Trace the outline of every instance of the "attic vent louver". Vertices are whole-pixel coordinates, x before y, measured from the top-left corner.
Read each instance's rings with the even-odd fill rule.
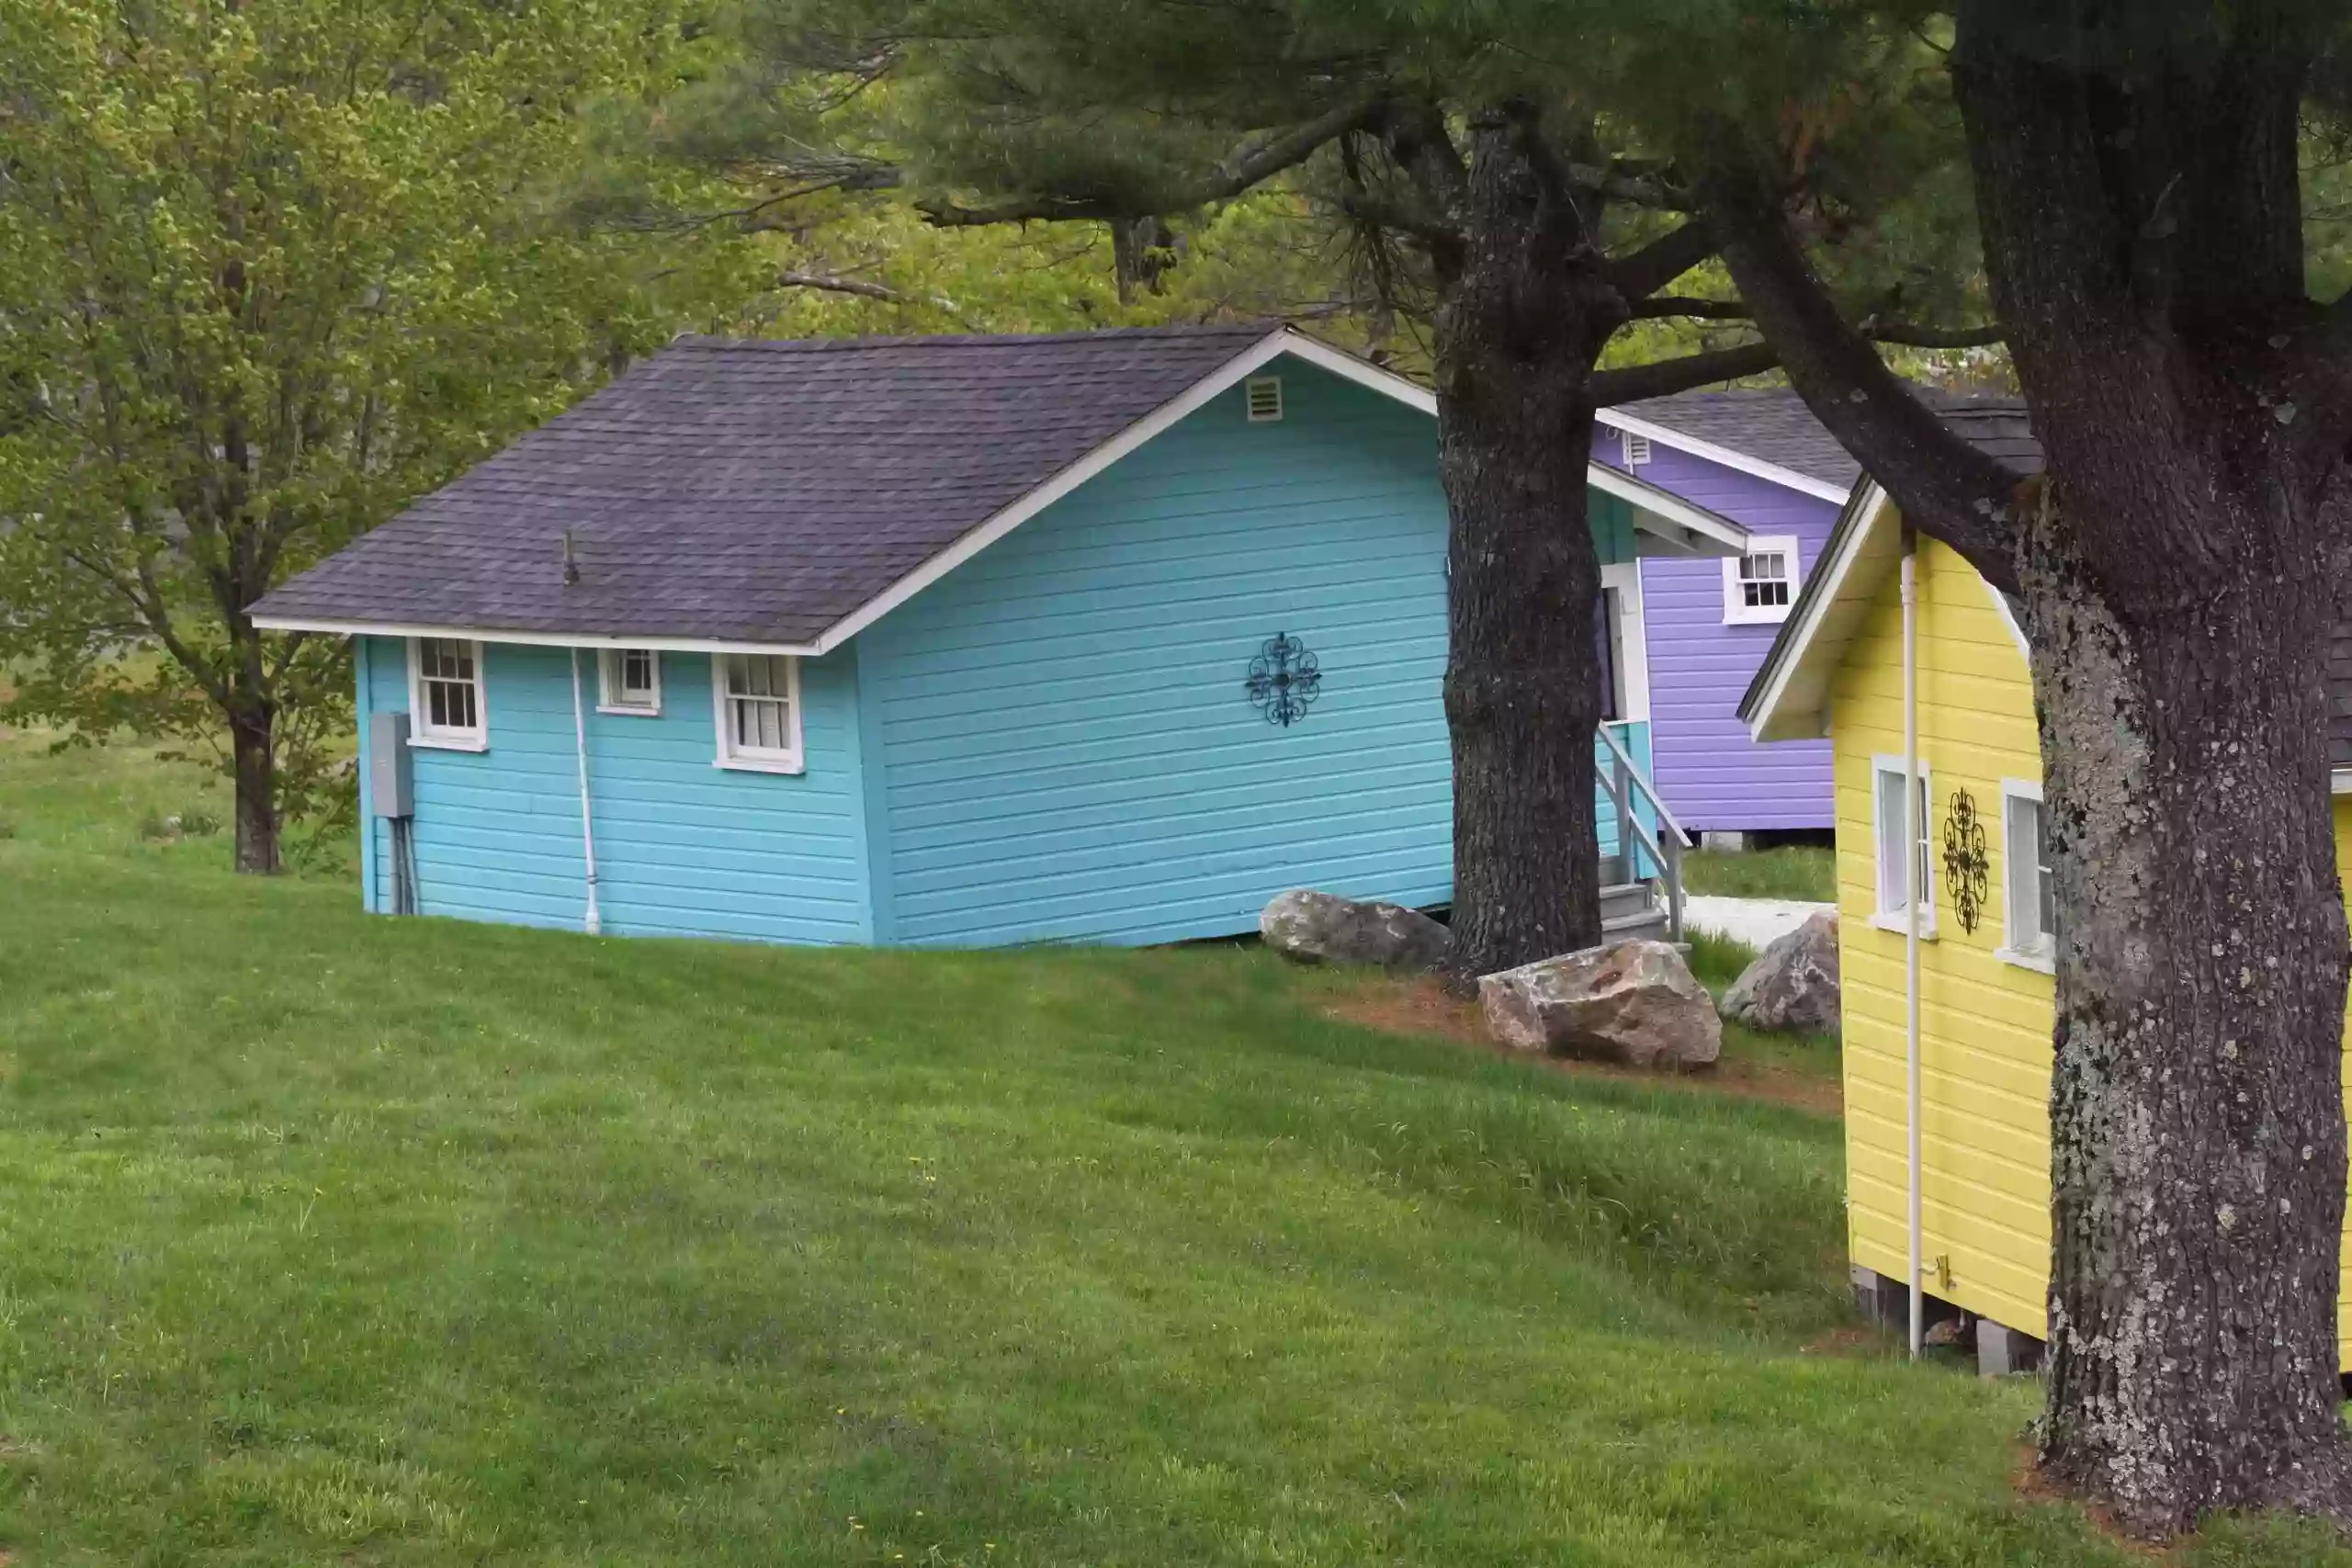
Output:
[[[1651,461],[1652,453],[1649,436],[1623,430],[1621,434],[1623,460],[1627,467],[1644,466]]]
[[[1280,421],[1283,415],[1283,383],[1279,377],[1260,377],[1248,379],[1245,388],[1248,419],[1251,423],[1268,423]]]

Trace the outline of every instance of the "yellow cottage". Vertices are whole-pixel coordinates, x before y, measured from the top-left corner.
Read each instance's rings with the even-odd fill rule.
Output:
[[[2030,1366],[2044,1337],[2051,1247],[2049,1117],[2053,1023],[2049,875],[2040,855],[2041,759],[2025,638],[2010,604],[1953,550],[1906,529],[1885,494],[1868,481],[1857,491],[1739,711],[1758,741],[1827,737],[1834,746],[1850,1257],[1858,1288],[1877,1314],[1901,1316],[1910,1263],[1907,936],[1905,578],[1913,583],[1917,787],[1927,830],[1918,869],[1919,1265],[1923,1296],[1979,1318],[1979,1358],[1988,1372]],[[1963,434],[2018,467],[2038,467],[2038,456],[2017,405],[1984,405],[1945,415]],[[2352,861],[2352,773],[2340,761],[2335,778],[2339,871]],[[2339,1347],[2352,1352],[2352,1321],[2339,1306]]]

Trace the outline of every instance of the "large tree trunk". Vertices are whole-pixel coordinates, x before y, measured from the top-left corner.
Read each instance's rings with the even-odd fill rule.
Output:
[[[1626,315],[1622,299],[1600,276],[1579,217],[1543,179],[1532,130],[1501,118],[1476,126],[1464,205],[1465,253],[1438,314],[1436,342],[1442,474],[1451,510],[1449,661],[1444,694],[1453,753],[1455,981],[1598,942],[1600,937],[1593,749],[1602,708],[1596,656],[1600,570],[1588,521],[1586,479],[1594,412],[1589,382],[1602,345]]]
[[[2064,928],[2058,967],[2052,1116],[2054,1261],[2051,1287],[2051,1383],[2041,1450],[2052,1476],[2111,1504],[2129,1529],[2168,1535],[2211,1509],[2274,1506],[2342,1513],[2347,1498],[2335,1310],[2347,1165],[2339,1072],[2348,954],[2326,782],[2325,647],[2336,604],[2324,576],[2243,570],[2219,579],[2184,558],[2173,605],[2127,621],[2101,596],[2052,507],[2031,524],[2023,575]],[[2209,538],[2243,560],[2263,558],[2277,521],[2224,503],[2198,508]]]
[[[2256,7],[2173,31],[2130,32],[2126,8],[2078,10],[2045,28],[2003,0],[1971,0],[1961,8],[1952,73],[1967,127],[1990,277],[2050,468],[2048,493],[2024,520],[2019,575],[2032,644],[2061,911],[2052,1087],[2052,1372],[2041,1450],[2051,1475],[2112,1506],[2129,1529],[2165,1535],[2218,1508],[2282,1506],[2352,1517],[2337,1374],[2336,1296],[2347,1165],[2341,1077],[2347,953],[2328,795],[2326,665],[2346,433],[2333,347],[2311,333],[2296,169],[2298,83],[2314,43],[2284,11]]]
[[[257,702],[230,715],[234,782],[235,866],[240,873],[268,874],[280,870],[278,825],[275,797],[274,712],[266,702]]]

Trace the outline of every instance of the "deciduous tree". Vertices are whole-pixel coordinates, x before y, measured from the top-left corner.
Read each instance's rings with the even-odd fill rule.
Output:
[[[330,639],[257,634],[244,609],[269,587],[552,412],[631,351],[660,341],[734,258],[703,253],[655,286],[642,242],[582,238],[543,220],[554,186],[578,157],[577,107],[605,94],[641,92],[665,72],[677,30],[657,0],[548,0],[497,7],[442,0],[278,0],[161,5],[0,0],[0,656],[18,662],[14,716],[72,722],[85,738],[120,724],[209,743],[224,728],[236,783],[236,861],[242,870],[275,869],[282,809],[318,784],[349,712],[344,651]]]

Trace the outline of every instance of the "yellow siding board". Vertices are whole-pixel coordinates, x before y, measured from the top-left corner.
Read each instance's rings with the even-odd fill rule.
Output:
[[[1955,790],[1968,790],[1988,831],[1987,907],[1975,932],[1962,931],[1947,888],[1938,886],[1938,937],[1921,944],[1922,1206],[1924,1257],[1949,1262],[1949,1286],[1931,1272],[1928,1291],[2023,1332],[2044,1334],[2049,1243],[2048,1126],[2052,979],[1995,956],[2002,938],[2000,782],[2040,779],[2040,757],[2029,672],[2016,640],[1981,579],[1945,547],[1922,541],[1919,571],[1920,756],[1931,777],[1932,832],[1939,832]],[[1854,1261],[1899,1280],[1907,1267],[1905,1221],[1905,938],[1870,923],[1877,899],[1871,760],[1903,751],[1900,606],[1890,580],[1830,682],[1844,1004],[1849,1242]],[[2352,802],[2337,804],[2338,866],[2352,864]],[[2352,1311],[2346,1312],[2341,1338],[2352,1350]]]

